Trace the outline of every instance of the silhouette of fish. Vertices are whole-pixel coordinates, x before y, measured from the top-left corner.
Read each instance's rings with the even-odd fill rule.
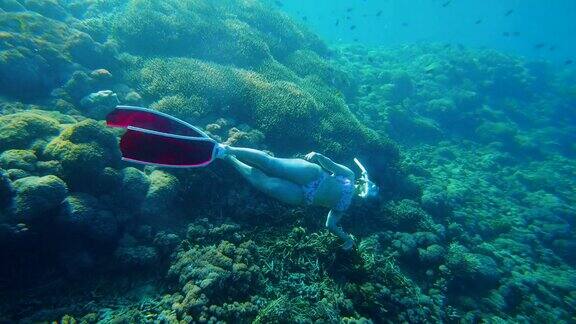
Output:
[[[338,18],[335,23],[335,26],[339,26],[340,22],[340,21]]]
[[[444,2],[442,5],[442,7],[446,7],[450,5],[452,1],[453,0],[451,0]]]
[[[571,65],[573,62],[573,60],[569,59],[565,61],[564,64],[567,65]]]
[[[348,13],[353,11],[355,9],[353,8],[347,8],[346,12],[348,12]]]
[[[482,19],[479,19],[475,21],[476,26],[477,25],[482,23]]]
[[[550,51],[552,52],[556,50],[556,46],[554,45],[552,45],[549,47],[549,51]]]
[[[504,32],[501,34],[505,37],[509,37],[510,35],[510,33],[508,32]]]
[[[534,45],[534,49],[541,49],[545,47],[547,45],[544,43],[539,43]]]
[[[302,19],[303,21],[307,21],[308,20],[307,16],[303,16]]]
[[[280,1],[274,1],[274,2],[278,7],[282,7],[285,5]]]
[[[376,17],[380,17],[382,15],[383,11],[381,10],[376,13]]]
[[[511,15],[511,14],[515,12],[513,11],[515,10],[511,9],[507,11],[506,11],[505,15],[506,17]]]
[[[355,30],[356,29],[356,25],[352,25],[351,27],[350,25],[350,30]]]
[[[520,32],[514,32],[513,35],[514,36],[516,37],[520,36]]]
[[[407,27],[409,24],[407,22],[403,22],[402,25],[403,27]]]

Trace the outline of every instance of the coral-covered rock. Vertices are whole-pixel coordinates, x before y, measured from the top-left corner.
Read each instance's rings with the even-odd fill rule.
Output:
[[[5,171],[6,170],[0,169],[0,211],[8,207],[8,203],[13,194],[13,191],[12,184],[8,176]]]
[[[13,211],[15,221],[34,221],[44,216],[51,211],[57,209],[65,198],[68,190],[66,184],[62,180],[57,177],[52,175],[41,177],[32,176],[19,179],[13,182],[13,185],[15,193]]]
[[[32,112],[25,112],[8,115],[0,116],[0,151],[11,149],[22,149],[30,147],[36,140],[58,134],[59,128],[58,121],[43,114]]]
[[[68,184],[73,188],[89,188],[95,182],[86,182],[87,178],[98,180],[105,167],[116,165],[120,160],[120,153],[117,147],[117,140],[113,132],[101,124],[93,120],[86,120],[73,125],[66,129],[57,137],[52,140],[46,147],[44,153],[48,158],[60,161],[63,169],[63,175]]]
[[[58,20],[62,20],[67,17],[67,13],[63,7],[55,0],[25,0],[24,4],[28,10],[36,12],[46,17]]]
[[[111,212],[106,210],[99,202],[96,198],[87,194],[79,193],[68,196],[63,202],[61,210],[57,218],[58,222],[77,234],[82,234],[86,237],[98,242],[109,242],[113,241],[117,238],[118,228],[118,224],[117,220]]]
[[[30,150],[8,150],[0,154],[0,167],[4,169],[21,169],[27,171],[34,171],[38,160],[34,152]]]
[[[0,9],[1,9],[7,12],[18,12],[25,11],[26,9],[23,5],[16,0],[0,0]]]
[[[86,114],[88,116],[95,119],[104,119],[108,113],[109,113],[120,103],[116,93],[110,90],[103,90],[96,92],[92,93],[84,97],[80,102],[81,107]]]
[[[164,215],[169,215],[178,193],[180,182],[173,174],[158,170],[154,170],[148,177],[150,184],[142,209],[147,214],[153,216],[158,219],[162,219]]]
[[[114,197],[118,204],[128,207],[133,208],[143,202],[147,194],[150,187],[150,181],[146,175],[141,171],[133,167],[126,167],[121,172],[121,183]]]

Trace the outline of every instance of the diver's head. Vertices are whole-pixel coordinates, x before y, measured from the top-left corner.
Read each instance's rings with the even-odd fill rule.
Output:
[[[356,193],[359,197],[364,198],[373,198],[377,196],[379,192],[379,188],[375,183],[370,180],[362,178],[360,178],[356,181],[355,185]]]
[[[356,192],[359,197],[364,198],[372,198],[377,196],[379,192],[379,187],[373,182],[369,179],[367,171],[364,166],[360,163],[358,159],[354,158],[354,161],[361,171],[361,176],[357,180],[355,186]]]

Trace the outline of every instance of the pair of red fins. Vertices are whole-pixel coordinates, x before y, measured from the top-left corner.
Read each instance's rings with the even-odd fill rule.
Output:
[[[146,108],[129,106],[117,106],[106,118],[107,126],[127,129],[121,138],[120,145],[123,160],[143,164],[167,167],[178,167],[182,168],[201,167],[208,165],[222,152],[222,146],[199,129],[182,120],[161,112]]]

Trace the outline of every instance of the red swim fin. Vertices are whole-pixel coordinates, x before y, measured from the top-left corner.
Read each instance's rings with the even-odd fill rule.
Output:
[[[188,137],[171,134],[162,133],[144,129],[138,129],[130,126],[127,131],[121,138],[120,144],[123,160],[139,163],[167,167],[200,167],[208,165],[214,160],[218,144],[213,140],[206,138]]]
[[[188,123],[167,114],[146,108],[127,106],[117,106],[116,109],[109,113],[106,118],[107,126],[114,127],[126,128],[129,126],[165,133],[193,137],[208,137],[204,132]]]

